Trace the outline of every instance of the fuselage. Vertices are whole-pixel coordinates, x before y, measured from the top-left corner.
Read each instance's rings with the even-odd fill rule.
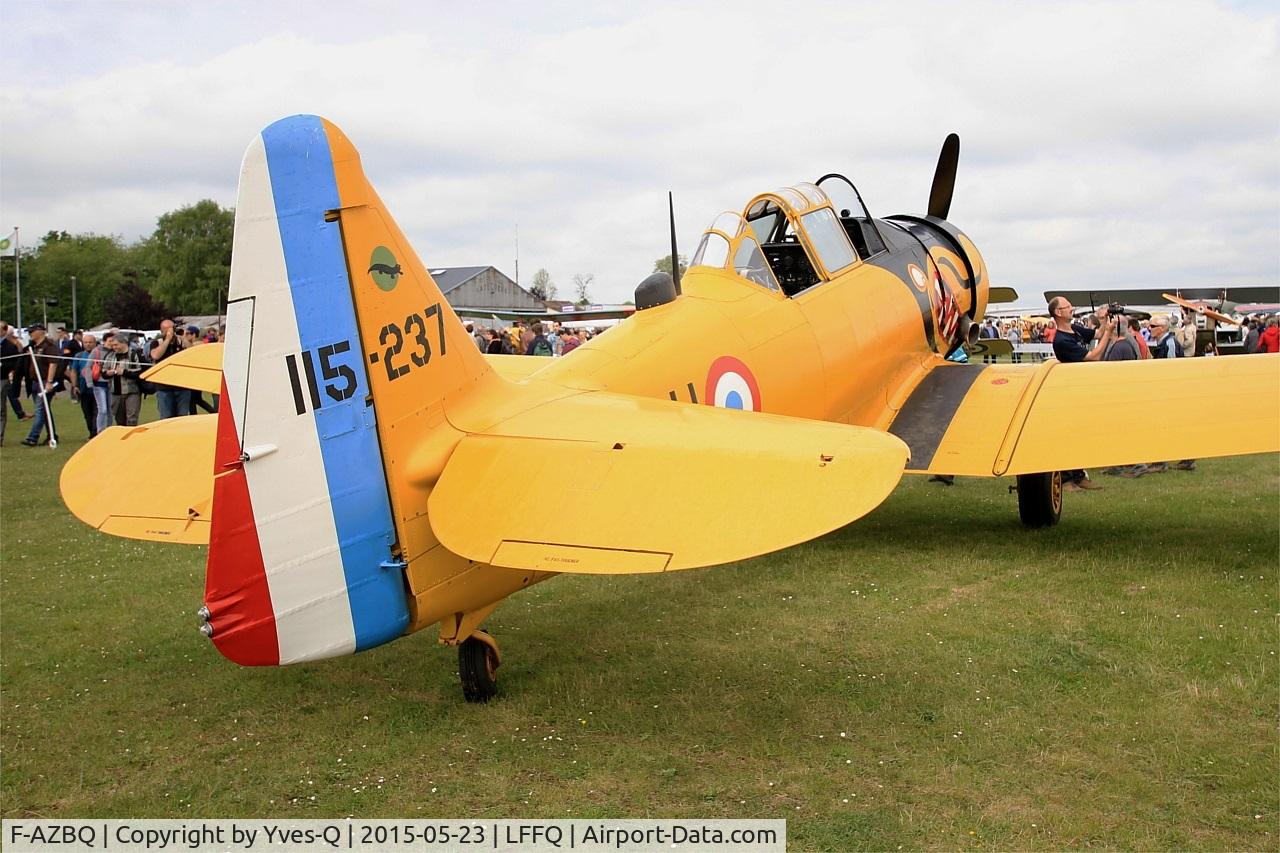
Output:
[[[670,302],[641,311],[530,377],[571,387],[732,407],[885,429],[914,387],[934,364],[961,346],[972,322],[981,318],[988,284],[981,257],[968,238],[940,219],[873,220],[841,214],[842,229],[826,236],[857,236],[838,250],[855,259],[835,274],[827,273],[817,239],[805,230],[805,219],[815,212],[833,209],[814,185],[803,185],[806,208],[789,207],[784,192],[757,197],[738,229],[731,226],[733,214],[721,214],[706,233],[731,244],[721,264],[695,262],[708,256],[701,248],[682,280],[682,294]],[[764,200],[787,216],[788,243],[774,244],[757,240],[750,215]],[[734,262],[762,243],[769,271],[741,272]],[[803,249],[809,277],[788,283],[781,266]]]

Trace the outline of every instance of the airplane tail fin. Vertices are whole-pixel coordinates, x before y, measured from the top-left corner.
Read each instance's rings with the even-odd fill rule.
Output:
[[[242,165],[235,228],[215,466],[214,511],[206,576],[205,629],[224,656],[246,665],[277,664],[335,656],[379,645],[403,634],[409,623],[401,550],[385,470],[390,461],[378,439],[430,413],[447,395],[487,376],[491,369],[365,178],[355,149],[337,127],[316,116],[293,116],[270,125],[250,145]]]

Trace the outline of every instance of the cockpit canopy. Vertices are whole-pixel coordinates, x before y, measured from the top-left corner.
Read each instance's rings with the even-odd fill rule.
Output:
[[[859,259],[875,253],[849,229],[858,228],[858,237],[863,233],[856,221],[870,222],[856,190],[845,178],[830,175],[823,178],[823,182],[836,178],[850,189],[857,205],[856,212],[846,207],[838,217],[825,190],[814,183],[803,183],[757,196],[747,206],[745,216],[731,211],[719,214],[705,231],[690,265],[730,270],[759,286],[791,296],[838,275],[857,263]]]
[[[743,278],[772,291],[777,291],[781,289],[766,262],[757,239],[741,215],[732,211],[725,211],[717,216],[706,230],[689,266],[705,266],[720,269],[730,269]]]

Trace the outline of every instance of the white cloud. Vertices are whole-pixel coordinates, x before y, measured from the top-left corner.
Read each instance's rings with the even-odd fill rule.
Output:
[[[837,170],[852,176],[876,214],[922,211],[941,136],[957,129],[964,140],[953,217],[980,245],[995,279],[1026,294],[1091,281],[1131,284],[1273,283],[1280,204],[1277,15],[1209,4],[815,4],[660,5],[632,13],[561,2],[511,19],[495,9],[373,4],[355,19],[348,4],[214,4],[211,10],[146,4],[40,4],[8,3],[18,23],[3,36],[1,68],[9,85],[0,101],[0,219],[34,235],[52,228],[140,236],[164,210],[208,196],[231,205],[240,155],[253,134],[278,117],[299,112],[326,114],[350,135],[380,193],[430,266],[494,263],[511,274],[517,222],[524,281],[541,265],[566,289],[574,272],[595,272],[598,298],[622,300],[666,250],[665,190],[674,189],[683,250],[692,253],[698,231],[718,210],[740,207],[754,193]],[[76,44],[70,63],[38,47]]]

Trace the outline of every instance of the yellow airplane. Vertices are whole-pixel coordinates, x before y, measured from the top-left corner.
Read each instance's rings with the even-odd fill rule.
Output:
[[[202,629],[222,654],[242,665],[278,665],[354,653],[438,623],[441,643],[458,647],[464,696],[482,702],[495,692],[498,645],[480,626],[505,597],[557,574],[663,572],[717,565],[781,549],[843,526],[876,508],[906,473],[1016,476],[1022,519],[1033,526],[1057,522],[1063,497],[1058,469],[1280,450],[1280,359],[1268,356],[1090,364],[964,365],[948,362],[974,336],[992,294],[984,261],[971,240],[947,221],[959,140],[947,138],[925,217],[872,218],[851,182],[840,175],[760,194],[742,209],[715,216],[681,280],[652,275],[637,290],[635,315],[561,359],[482,356],[365,177],[356,150],[336,126],[316,116],[294,116],[269,126],[249,145],[240,173],[225,345],[191,349],[154,367],[150,379],[221,393],[220,413],[105,430],[67,462],[60,479],[63,499],[75,515],[104,533],[209,546]],[[1182,399],[1189,391],[1203,402],[1163,431],[1118,428],[1106,402]],[[116,471],[147,484],[126,496],[106,490]],[[559,483],[557,511],[545,512],[546,483]]]

